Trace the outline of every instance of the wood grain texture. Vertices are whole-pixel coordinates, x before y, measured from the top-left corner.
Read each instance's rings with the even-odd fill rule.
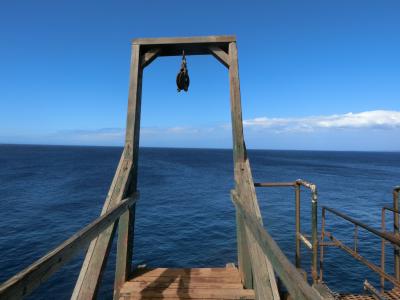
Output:
[[[229,43],[229,56],[230,60],[229,69],[230,88],[231,110],[232,128],[234,156],[234,166],[235,188],[241,199],[245,199],[244,205],[253,213],[257,216],[257,221],[262,224],[261,215],[255,191],[254,184],[244,142],[242,116],[239,76],[238,58],[236,42]],[[238,253],[239,269],[243,275],[243,284],[249,284],[251,277],[256,295],[256,299],[279,299],[279,295],[274,272],[268,259],[254,239],[246,225],[242,226],[239,213],[239,219],[237,223],[240,228],[237,229],[241,243],[238,247]],[[251,274],[249,266],[251,264]],[[248,250],[246,254],[246,246]]]
[[[239,211],[236,211],[236,222],[237,244],[237,251],[238,259],[239,271],[244,288],[253,288],[253,279],[251,263],[250,257],[249,255],[248,240],[246,236],[245,227],[243,219]]]
[[[152,48],[148,50],[143,54],[141,54],[140,63],[140,67],[143,69],[153,62],[159,55],[161,52],[161,48],[159,47],[155,47],[157,48]]]
[[[229,55],[223,50],[217,46],[212,45],[210,46],[209,47],[210,53],[220,62],[226,67],[229,68],[230,60]]]
[[[249,234],[253,237],[255,242],[259,245],[266,257],[268,257],[273,266],[275,271],[286,287],[293,299],[307,300],[321,300],[322,298],[320,294],[315,289],[311,287],[296,268],[288,259],[259,221],[257,221],[257,216],[243,204],[243,199],[242,201],[234,189],[231,193],[234,203],[237,209],[240,210],[242,216],[249,230]]]
[[[254,299],[254,290],[243,290],[238,270],[232,266],[228,268],[202,268],[184,269],[168,268],[144,269],[136,271],[132,278],[123,285],[120,292],[120,299]]]
[[[144,45],[148,45],[183,44],[198,44],[221,43],[228,43],[236,41],[236,37],[232,35],[219,35],[217,36],[208,36],[186,37],[172,37],[150,38],[137,38],[132,41],[133,44]]]
[[[107,228],[111,226],[137,199],[136,194],[135,196],[121,201],[118,205],[102,215],[90,224],[71,237],[56,248],[18,274],[14,276],[0,286],[0,299],[20,299],[29,294],[38,286],[66,263],[77,253],[87,247],[92,240]]]
[[[140,120],[141,114],[141,106],[142,84],[143,69],[140,65],[141,49],[139,45],[132,45],[132,55],[130,81],[128,100],[128,108],[125,147],[130,150],[125,153],[125,158],[132,161],[132,166],[127,184],[127,194],[135,193],[137,188],[138,157],[139,153]],[[130,274],[132,268],[133,250],[133,240],[135,212],[136,207],[134,206],[122,216],[118,225],[118,234],[114,291],[114,299],[119,299],[119,291],[122,285],[127,279]],[[153,51],[154,57],[147,58],[151,60],[155,59],[159,51]]]
[[[113,224],[103,232],[95,239],[91,243],[87,252],[77,281],[72,295],[70,299],[91,299],[95,298],[105,265],[107,261],[108,255],[115,230],[115,225]],[[113,207],[119,203],[126,193],[126,187],[132,167],[132,161],[124,159],[125,148],[112,183],[104,205],[102,211],[101,215],[103,215]]]

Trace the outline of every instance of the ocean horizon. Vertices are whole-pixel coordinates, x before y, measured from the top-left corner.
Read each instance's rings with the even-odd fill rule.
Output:
[[[296,149],[274,148],[270,149],[266,148],[247,148],[247,150],[256,151],[304,151],[327,152],[361,152],[384,153],[396,153],[400,152],[400,148],[399,150],[351,150],[329,149]],[[59,147],[96,147],[123,148],[125,145],[92,145],[70,144],[55,144],[25,143],[1,143],[0,141],[0,146],[36,146]],[[232,152],[232,147],[187,147],[165,146],[139,146],[139,148],[167,149],[191,149],[220,150],[231,150]]]

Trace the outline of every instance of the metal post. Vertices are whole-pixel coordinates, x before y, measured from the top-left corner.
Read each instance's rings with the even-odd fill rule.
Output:
[[[381,238],[381,268],[382,272],[385,272],[385,239],[383,238]],[[385,212],[385,207],[382,208],[381,217],[381,228],[382,232],[384,232],[386,231]],[[381,275],[380,278],[381,291],[384,292],[384,288],[385,280],[384,276]]]
[[[394,268],[395,278],[400,281],[400,252],[398,247],[394,245]],[[400,187],[398,186],[393,189],[393,206],[394,210],[398,211],[399,209],[399,195]],[[399,214],[393,212],[394,222],[394,233],[397,238],[399,235]]]
[[[324,246],[323,244],[325,236],[325,210],[326,209],[322,208],[322,218],[321,235],[320,253],[320,276],[319,278],[322,282],[323,278],[323,269],[324,251]]]
[[[359,226],[355,225],[354,236],[354,252],[358,253],[357,252],[358,246],[358,227]]]
[[[300,194],[301,188],[299,184],[296,184],[295,191],[295,199],[296,203],[295,204],[296,224],[296,237],[295,235],[296,243],[296,247],[295,262],[296,268],[300,268],[301,266],[301,242],[299,236],[301,228],[300,227]]]
[[[317,233],[318,235],[317,228],[317,190],[315,185],[311,185],[312,197],[312,248],[312,274],[313,282],[317,284],[318,278],[317,270],[318,256],[318,240]]]

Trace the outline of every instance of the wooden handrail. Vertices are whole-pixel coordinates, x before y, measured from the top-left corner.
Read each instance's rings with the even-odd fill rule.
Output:
[[[25,269],[0,285],[0,299],[20,299],[29,294],[43,282],[47,279],[63,265],[71,259],[78,252],[88,246],[91,241],[111,225],[118,220],[119,217],[137,201],[138,193],[136,193],[131,197],[124,199],[117,205],[107,213],[99,217],[91,223],[65,241],[57,247]]]
[[[288,259],[273,239],[266,230],[257,220],[254,214],[251,214],[249,210],[243,206],[235,190],[231,190],[232,199],[243,220],[250,230],[254,238],[270,261],[274,270],[285,286],[290,294],[294,299],[321,300],[322,298],[320,294],[313,288],[312,288],[295,267]]]

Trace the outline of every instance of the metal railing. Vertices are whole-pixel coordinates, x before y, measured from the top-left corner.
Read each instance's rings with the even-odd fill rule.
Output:
[[[386,211],[388,210],[393,212],[393,236],[398,239],[400,238],[399,231],[399,196],[400,186],[398,186],[393,189],[393,207],[386,206],[382,207],[381,218],[381,228],[382,232],[389,233],[386,229]],[[400,281],[400,255],[399,246],[394,246],[394,274],[397,281]],[[385,270],[385,248],[386,240],[381,238],[381,268],[384,273]],[[381,276],[381,288],[384,289],[385,279]]]
[[[384,206],[383,208],[382,206],[382,220],[381,224],[382,232],[384,232],[388,234],[386,230],[386,212],[387,210],[391,211],[396,215],[400,214],[400,212],[388,206]],[[381,268],[384,273],[385,271],[385,262],[386,264],[385,251],[386,239],[382,238],[381,241]],[[398,254],[399,245],[395,245],[394,248],[394,272],[396,280],[400,282],[399,279],[399,271],[397,266],[396,265],[396,257]],[[385,282],[385,278],[381,276],[381,282],[380,280],[381,288],[384,289]],[[398,239],[398,235],[393,234],[394,237]]]
[[[312,251],[312,258],[311,275],[314,283],[317,283],[318,279],[318,273],[317,269],[318,265],[318,234],[317,225],[318,227],[317,219],[318,199],[317,186],[314,184],[304,180],[300,179],[293,182],[274,182],[254,183],[255,187],[291,187],[295,188],[295,207],[296,229],[295,238],[296,244],[295,261],[295,265],[297,268],[301,268],[301,243],[305,244],[306,247]],[[301,186],[308,188],[311,192],[311,242],[307,237],[307,235],[301,232]]]
[[[381,231],[371,227],[335,209],[324,206],[322,209],[322,224],[320,242],[320,273],[319,278],[322,282],[323,278],[324,247],[329,246],[334,246],[341,249],[365,265],[380,276],[380,280],[381,290],[384,291],[385,280],[389,281],[396,287],[400,288],[399,251],[400,247],[399,224],[398,195],[400,190],[400,187],[396,187],[393,191],[393,207],[385,206],[382,209],[382,214]],[[381,256],[380,267],[367,259],[359,253],[358,238],[358,229],[361,228],[373,234],[381,239]],[[329,212],[353,224],[354,226],[354,231],[353,246],[351,247],[345,244],[334,236],[333,233],[325,230],[326,224],[326,212]],[[394,272],[395,276],[388,274],[385,270],[385,244],[389,242],[394,248]],[[393,233],[386,231],[386,221],[385,216],[387,210],[393,211],[394,225]],[[331,242],[326,242],[324,238],[328,238]]]

